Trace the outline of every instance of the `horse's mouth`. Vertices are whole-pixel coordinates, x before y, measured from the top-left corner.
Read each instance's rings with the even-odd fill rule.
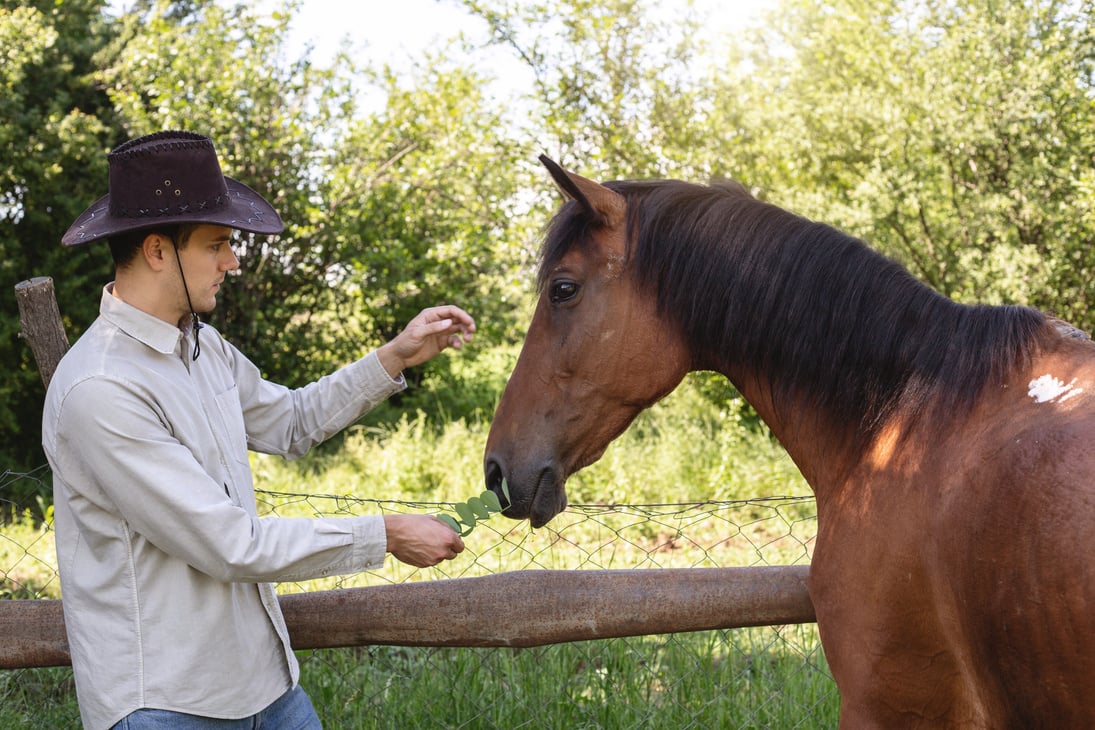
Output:
[[[553,474],[545,473],[541,478],[532,496],[532,505],[529,510],[529,521],[533,529],[540,528],[551,521],[556,515],[566,509],[566,487],[564,483],[556,479]]]
[[[485,475],[486,487],[497,495],[504,506],[503,514],[512,519],[529,519],[533,528],[542,527],[566,508],[565,478],[561,478],[557,469],[550,466],[543,467],[532,481],[525,482],[520,479],[507,483],[507,471],[509,479],[514,480],[514,473],[505,467],[497,458],[489,457],[485,465]]]
[[[567,505],[567,498],[565,488],[565,480],[559,478],[553,469],[544,469],[533,493],[529,513],[529,522],[534,529],[544,526],[553,518],[565,509]]]

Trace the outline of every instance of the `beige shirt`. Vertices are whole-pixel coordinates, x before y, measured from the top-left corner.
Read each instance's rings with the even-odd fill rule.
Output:
[[[255,366],[208,325],[200,330],[200,358],[191,362],[192,336],[111,296],[109,285],[103,293],[100,316],[64,357],[47,391],[42,440],[54,477],[55,527],[65,620],[82,719],[88,729],[108,728],[137,708],[156,708],[222,718],[241,718],[260,711],[295,684],[300,674],[271,581],[292,581],[376,568],[385,560],[386,537],[381,516],[306,519],[257,516],[248,450],[296,457],[348,425],[405,384],[389,377],[375,353],[295,391],[264,380]]]

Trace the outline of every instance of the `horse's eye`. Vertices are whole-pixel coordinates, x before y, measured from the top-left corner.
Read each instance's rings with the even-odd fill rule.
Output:
[[[570,300],[579,292],[579,286],[576,282],[569,280],[559,280],[552,283],[549,292],[549,299],[552,304],[559,304]]]

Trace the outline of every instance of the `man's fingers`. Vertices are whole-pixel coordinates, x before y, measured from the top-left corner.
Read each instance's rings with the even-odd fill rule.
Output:
[[[471,333],[474,326],[470,329],[465,324],[454,322],[452,318],[447,318],[430,323],[425,326],[429,336],[444,335],[446,338],[445,343],[457,349],[461,348],[464,343],[470,341],[472,337]]]
[[[459,321],[463,328],[470,332],[474,332],[476,328],[474,320],[469,314],[462,309],[454,305],[443,305],[433,308],[433,313],[437,316],[453,321]]]

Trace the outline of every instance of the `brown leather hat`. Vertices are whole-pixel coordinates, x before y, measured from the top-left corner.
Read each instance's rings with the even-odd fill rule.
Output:
[[[260,234],[275,234],[281,232],[284,226],[277,212],[261,195],[245,185],[222,174],[212,140],[206,136],[182,131],[164,131],[127,141],[108,154],[109,193],[97,201],[78,217],[61,239],[65,246],[79,245],[129,231],[188,223],[208,223]]]

